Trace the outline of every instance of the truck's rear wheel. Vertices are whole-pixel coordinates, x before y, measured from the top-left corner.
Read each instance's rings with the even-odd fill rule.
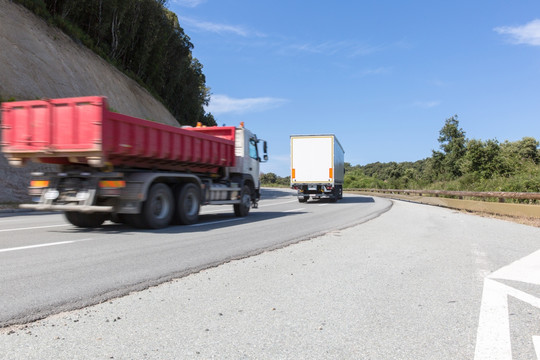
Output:
[[[152,184],[146,200],[143,205],[141,214],[144,221],[144,227],[155,229],[163,228],[169,225],[174,213],[174,204],[172,190],[165,184],[161,183]]]
[[[175,220],[181,224],[186,225],[194,224],[198,221],[200,206],[200,191],[197,185],[191,183],[187,183],[181,187],[177,199],[176,209]]]
[[[299,196],[298,199],[299,202],[302,203],[307,202],[309,200],[309,196]]]
[[[84,228],[93,228],[101,226],[106,219],[107,221],[108,214],[100,213],[82,213],[78,212],[66,211],[64,214],[67,220],[73,225]]]
[[[241,191],[241,197],[240,195],[241,202],[238,204],[234,204],[233,206],[235,215],[239,217],[244,217],[248,215],[250,210],[251,204],[251,189],[248,185],[244,185]]]

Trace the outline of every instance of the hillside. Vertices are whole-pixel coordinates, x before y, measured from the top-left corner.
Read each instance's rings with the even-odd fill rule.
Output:
[[[109,104],[116,111],[129,115],[177,126],[179,124],[166,108],[142,87],[85,47],[77,43],[58,29],[52,27],[23,7],[8,0],[0,0],[0,85],[0,99],[13,99],[20,100],[97,95],[107,96]],[[14,169],[8,166],[4,157],[0,155],[0,203],[27,201],[26,186],[30,169]]]

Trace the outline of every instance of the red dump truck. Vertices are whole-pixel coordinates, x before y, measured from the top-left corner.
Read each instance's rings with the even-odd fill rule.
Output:
[[[247,216],[251,207],[256,207],[260,198],[259,163],[268,160],[266,143],[244,127],[175,127],[120,114],[108,110],[106,97],[86,97],[2,103],[2,152],[12,166],[23,166],[28,160],[59,165],[59,173],[33,173],[28,193],[35,198],[35,203],[20,205],[27,209],[63,211],[69,223],[81,227],[97,227],[107,220],[144,228],[162,228],[171,224],[194,224],[198,219],[200,206],[210,204],[232,204],[236,216]]]

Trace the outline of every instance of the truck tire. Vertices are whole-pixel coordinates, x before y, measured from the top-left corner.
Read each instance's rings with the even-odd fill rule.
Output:
[[[309,196],[300,196],[299,195],[298,200],[300,203],[304,203],[308,201],[309,200]]]
[[[198,186],[192,183],[187,183],[181,187],[177,197],[175,217],[174,216],[175,221],[183,225],[188,225],[196,223],[198,221],[200,206],[200,190]]]
[[[107,221],[108,214],[98,213],[83,213],[70,211],[66,211],[64,214],[67,221],[74,225],[78,227],[85,228],[95,228],[101,226],[106,219]]]
[[[141,213],[143,222],[143,227],[154,229],[159,229],[168,226],[174,214],[174,203],[172,191],[168,185],[161,183],[157,183],[152,185],[148,194],[147,198],[142,207]]]
[[[248,215],[250,210],[251,204],[251,189],[248,185],[244,185],[241,191],[241,195],[240,196],[241,202],[238,204],[234,204],[233,206],[235,215],[238,217],[244,217]]]

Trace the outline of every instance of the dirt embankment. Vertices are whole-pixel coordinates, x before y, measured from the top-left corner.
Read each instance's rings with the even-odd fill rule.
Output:
[[[168,110],[142,87],[85,47],[77,43],[58,29],[50,26],[25,8],[8,0],[0,0],[0,97],[4,99],[14,98],[18,100],[23,100],[101,95],[106,96],[111,107],[120,113],[177,126],[178,124]],[[4,156],[0,156],[0,203],[28,201],[26,190],[30,171],[38,169],[35,165],[22,169],[10,168]]]

